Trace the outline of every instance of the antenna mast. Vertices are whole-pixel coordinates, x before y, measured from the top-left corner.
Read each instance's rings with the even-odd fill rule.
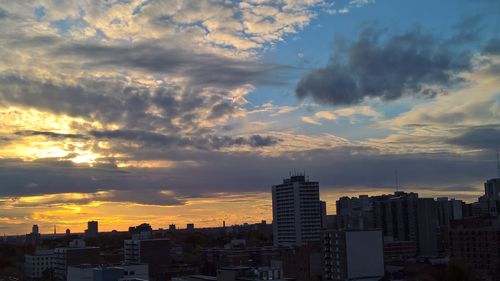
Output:
[[[500,177],[500,166],[499,153],[498,148],[496,152],[497,164],[497,173],[499,179]]]
[[[398,171],[399,170],[395,169],[395,179],[396,187],[396,191],[399,191],[399,182]]]

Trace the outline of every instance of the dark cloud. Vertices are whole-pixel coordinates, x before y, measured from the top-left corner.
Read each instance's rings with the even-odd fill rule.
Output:
[[[296,86],[296,96],[302,99],[308,97],[313,98],[316,102],[335,105],[340,104],[356,104],[367,98],[380,98],[384,100],[394,100],[406,95],[433,96],[462,81],[455,75],[462,71],[471,69],[470,54],[453,49],[437,38],[417,28],[402,34],[383,39],[383,33],[366,27],[360,34],[358,39],[344,50],[340,50],[331,60],[326,67],[313,70],[302,78]]]
[[[207,53],[194,53],[185,49],[168,49],[152,44],[143,43],[138,45],[124,46],[84,45],[79,44],[69,45],[63,45],[55,48],[52,55],[57,56],[76,57],[84,60],[89,67],[115,67],[139,69],[155,73],[161,73],[179,75],[190,78],[190,85],[228,87],[232,87],[248,83],[259,84],[283,84],[283,79],[291,68],[282,65],[266,64],[259,62],[233,59]]]
[[[455,32],[447,42],[449,44],[462,44],[473,43],[481,41],[481,31],[484,29],[482,25],[483,14],[475,14],[477,15],[464,16],[453,28]]]
[[[487,54],[496,55],[500,55],[500,38],[492,38],[494,39],[490,39],[485,46],[483,52]]]
[[[464,133],[458,136],[453,138],[448,141],[451,144],[457,145],[469,148],[482,149],[494,150],[500,148],[500,126],[496,125],[490,126],[480,126],[467,128]]]
[[[16,207],[51,207],[69,204],[86,204],[98,201],[105,202],[112,202],[131,203],[147,205],[166,206],[181,205],[183,204],[183,200],[168,192],[164,192],[157,190],[150,190],[147,189],[143,190],[98,190],[97,192],[89,193],[82,193],[83,196],[65,196],[65,193],[47,194],[38,194],[41,195],[45,195],[45,198],[40,198],[39,201],[26,203],[19,201],[20,197],[6,197],[0,198],[0,207],[3,205],[13,205]],[[38,186],[37,184],[33,184],[31,185]]]
[[[53,132],[45,131],[39,131],[28,130],[24,131],[19,131],[15,133],[16,135],[23,136],[42,136],[57,139],[63,139],[70,138],[68,139],[83,138],[87,138],[83,135],[77,134],[65,134]]]
[[[46,131],[18,131],[15,135],[26,136],[44,136],[49,138],[60,139],[72,138],[77,139],[85,139],[94,138],[101,139],[122,140],[134,142],[142,145],[139,149],[144,147],[159,146],[166,147],[173,146],[182,148],[185,147],[191,147],[204,150],[221,149],[236,146],[248,146],[256,148],[268,146],[272,146],[278,143],[280,139],[270,136],[252,135],[248,137],[219,136],[215,135],[202,135],[190,137],[182,137],[171,135],[167,135],[148,131],[132,130],[110,130],[100,131],[92,130],[87,135],[81,134],[63,134]]]
[[[2,20],[8,17],[8,12],[5,10],[1,8],[0,9],[0,20]]]
[[[363,147],[339,147],[331,150],[313,150],[301,152],[291,152],[278,156],[264,156],[259,154],[242,152],[226,153],[214,151],[207,151],[199,153],[179,152],[177,164],[169,168],[127,169],[102,169],[95,167],[62,164],[49,161],[36,163],[13,160],[0,160],[0,177],[2,181],[0,188],[0,196],[18,196],[22,195],[69,192],[94,192],[100,190],[113,190],[136,191],[137,195],[142,190],[163,190],[167,187],[180,197],[219,192],[269,192],[272,185],[278,183],[294,169],[305,170],[314,179],[319,181],[323,191],[334,189],[338,191],[359,188],[377,189],[394,187],[394,168],[399,170],[401,186],[410,191],[429,190],[430,186],[434,191],[456,196],[470,187],[469,191],[476,191],[485,180],[495,175],[495,165],[491,155],[483,154],[476,155],[430,154],[412,154],[384,155]],[[167,160],[169,152],[156,151],[156,157]],[[195,165],[181,165],[182,159],[194,159]],[[35,188],[26,188],[31,183],[37,183]]]
[[[154,130],[162,129],[172,133],[188,129],[193,132],[201,131],[200,122],[203,121],[199,111],[214,108],[211,118],[220,117],[235,112],[238,105],[222,101],[230,94],[224,90],[220,90],[208,93],[201,93],[200,89],[184,88],[173,86],[152,89],[129,86],[126,82],[117,78],[112,80],[100,79],[79,79],[73,84],[63,84],[48,80],[37,80],[10,73],[0,74],[0,105],[15,105],[34,108],[58,114],[64,114],[75,117],[81,117],[94,121],[119,124],[129,129]],[[160,112],[152,113],[147,110],[154,106]],[[175,118],[183,121],[176,124],[172,123]],[[220,103],[224,103],[224,108],[220,108]]]

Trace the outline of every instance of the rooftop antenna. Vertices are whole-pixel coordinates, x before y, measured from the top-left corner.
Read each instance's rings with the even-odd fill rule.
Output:
[[[399,191],[399,180],[398,173],[398,169],[395,169],[395,179],[396,187],[396,191]]]
[[[500,177],[500,164],[499,155],[499,151],[497,148],[496,152],[497,164],[497,173],[499,179]]]

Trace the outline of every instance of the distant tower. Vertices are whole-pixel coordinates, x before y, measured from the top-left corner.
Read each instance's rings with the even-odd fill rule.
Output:
[[[225,219],[223,222],[223,228],[227,227],[226,226]]]
[[[70,229],[66,229],[66,236],[70,236],[71,234],[71,230]]]
[[[55,224],[53,228],[54,232],[54,237],[57,233],[56,230],[56,226]]]
[[[88,237],[96,237],[98,234],[98,222],[96,221],[89,221],[88,224],[87,230],[85,230],[85,236]]]
[[[34,235],[38,235],[39,233],[39,229],[38,224],[37,226],[36,224],[32,226],[32,234]]]

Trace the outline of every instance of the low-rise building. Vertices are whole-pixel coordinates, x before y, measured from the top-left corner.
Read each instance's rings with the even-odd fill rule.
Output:
[[[69,247],[63,248],[58,248],[54,249],[54,279],[64,281],[67,279],[67,270],[69,266],[79,265],[84,264],[92,264],[99,260],[100,251],[99,247],[87,247],[83,241],[84,240],[77,239],[70,243]]]
[[[148,266],[145,264],[118,264],[120,265],[104,266],[84,265],[72,266],[68,266],[67,281],[114,281],[137,280],[148,280]]]
[[[500,276],[500,221],[499,217],[491,218],[480,218],[476,217],[453,222],[449,232],[449,242],[450,260],[458,260],[474,271],[484,280],[488,280],[494,276]]]
[[[53,268],[54,260],[54,250],[40,250],[31,255],[25,255],[25,274],[28,279],[37,279],[42,277],[44,272],[45,271]]]
[[[338,281],[368,278],[380,278],[384,276],[384,271],[383,238],[381,230],[347,230],[345,231],[331,230],[323,232],[322,238],[323,246],[324,280],[334,280]]]

